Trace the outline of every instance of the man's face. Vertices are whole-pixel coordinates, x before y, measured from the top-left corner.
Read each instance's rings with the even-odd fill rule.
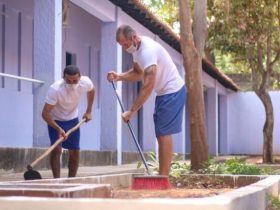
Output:
[[[78,84],[78,83],[80,79],[80,74],[71,75],[65,74],[64,73],[64,77],[63,77],[67,85],[68,84]]]
[[[118,42],[124,49],[128,49],[132,44],[136,45],[135,41],[134,41],[136,37],[136,35],[133,35],[130,39],[126,39],[123,34],[120,34],[118,38]]]

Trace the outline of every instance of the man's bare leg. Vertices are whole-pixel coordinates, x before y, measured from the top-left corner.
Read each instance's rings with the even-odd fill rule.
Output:
[[[74,177],[76,176],[79,164],[79,157],[80,155],[79,150],[69,150],[68,168],[69,169],[68,173],[68,177]]]
[[[60,178],[60,159],[62,150],[60,146],[57,146],[51,153],[50,158],[50,162],[52,170],[53,176],[55,178]]]
[[[172,158],[173,145],[172,144],[172,139],[171,135],[167,135],[165,136],[160,136],[157,138],[159,146],[159,174],[162,175],[169,176],[170,169]]]

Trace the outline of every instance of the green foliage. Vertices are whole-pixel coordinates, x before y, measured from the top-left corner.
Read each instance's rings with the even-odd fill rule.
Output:
[[[173,155],[170,172],[170,176],[174,177],[178,177],[182,174],[185,174],[190,171],[190,165],[184,162],[180,161],[181,159],[181,157],[176,153],[173,154]],[[154,174],[158,174],[159,172],[159,163],[157,160],[155,152],[149,152],[148,155],[148,159],[147,164],[149,168],[153,173]],[[140,160],[137,164],[137,168],[139,168],[143,165],[142,160],[140,163]]]
[[[244,73],[249,74],[250,72],[250,70],[248,66],[242,61],[235,58],[229,53],[225,54],[223,53],[219,50],[214,50],[215,58],[215,66],[220,70],[227,74],[228,73]]]
[[[269,208],[267,209],[272,210],[279,210],[280,208],[280,201],[278,197],[275,197],[271,195],[268,196],[268,200]]]
[[[202,169],[199,170],[198,173],[203,174],[231,174],[238,175],[236,174],[249,175],[265,175],[269,174],[272,175],[276,173],[275,170],[267,168],[265,169],[261,168],[256,165],[251,164],[247,164],[239,158],[235,158],[229,159],[224,162],[219,162],[215,161],[212,157],[209,157],[208,161],[204,163]],[[185,162],[181,161],[181,157],[175,152],[173,155],[173,160],[171,164],[170,175],[171,177],[176,178],[180,177],[182,175],[193,173],[189,164]],[[153,152],[148,152],[148,165],[150,170],[153,171],[153,174],[158,174],[159,170],[159,163],[156,158],[156,154]],[[137,168],[142,167],[142,162],[138,162]]]
[[[233,159],[227,160],[225,163],[226,166],[229,173],[230,172],[232,174],[241,174],[254,175],[258,175],[262,174],[262,169],[255,165],[250,165],[246,164],[239,159],[235,158]]]
[[[180,156],[178,154],[174,153],[173,156],[173,160],[171,164],[170,175],[170,176],[175,178],[179,177],[183,174],[187,174],[190,173],[190,164],[185,163],[187,162],[182,162]]]
[[[207,45],[211,48],[220,50],[222,54],[230,54],[236,59],[242,61],[253,71],[260,74],[262,70],[259,61],[262,62],[265,71],[268,68],[267,63],[272,61],[275,57],[276,53],[280,51],[280,31],[278,13],[278,2],[274,0],[227,0],[223,1],[217,0],[209,0],[208,10],[209,26],[208,31],[209,37]],[[275,71],[279,70],[279,67],[274,67]],[[271,59],[267,61],[269,55]]]
[[[173,28],[176,33],[179,33],[180,28],[179,27],[179,5],[178,0],[142,0],[144,4],[148,5],[149,9],[159,17],[162,21],[167,23],[171,28]]]
[[[203,174],[231,174],[254,175],[271,174],[275,174],[275,171],[271,169],[263,169],[255,165],[251,164],[247,164],[243,161],[238,158],[229,159],[224,162],[219,163],[214,160],[213,158],[209,158],[209,160],[205,163],[203,167],[199,172]]]
[[[258,46],[262,51],[263,64],[266,69],[266,63],[267,55],[271,54],[273,60],[276,54],[280,49],[280,31],[278,13],[278,3],[274,0],[216,0],[207,0],[208,14],[207,13],[208,28],[208,38],[206,44],[207,48],[214,49],[214,54],[217,61],[216,66],[226,73],[249,73],[253,71],[260,74],[260,70],[258,64]],[[178,0],[142,0],[151,10],[164,21],[168,23],[178,34],[179,31]],[[272,40],[272,50],[270,53],[268,50],[267,42],[270,37]],[[279,88],[279,81],[272,81],[272,89],[276,89]],[[278,61],[278,65],[273,68],[274,72],[280,72],[280,65]],[[191,7],[193,7],[194,1],[191,1]]]
[[[157,160],[155,152],[149,152],[148,155],[148,159],[147,164],[151,172],[153,172],[153,174],[158,174],[159,170],[159,162]],[[137,164],[137,168],[139,168],[143,165],[142,160],[140,163],[140,160]]]

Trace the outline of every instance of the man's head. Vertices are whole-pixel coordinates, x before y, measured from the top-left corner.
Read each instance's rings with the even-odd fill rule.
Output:
[[[136,32],[131,26],[127,25],[121,25],[117,30],[116,35],[116,39],[119,44],[130,53],[132,53],[136,51],[138,49],[140,41],[141,41],[139,37],[137,36]]]
[[[78,83],[80,79],[80,72],[79,68],[73,65],[70,65],[66,66],[66,67],[63,72],[63,78],[67,84],[78,84]]]

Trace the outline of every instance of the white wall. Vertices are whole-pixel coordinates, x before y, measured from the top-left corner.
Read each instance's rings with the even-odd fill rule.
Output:
[[[10,90],[7,90],[0,88],[0,96],[1,100],[0,107],[1,112],[0,125],[0,147],[32,147],[33,145],[33,95],[29,93],[18,92]]]
[[[6,14],[4,15],[0,15],[0,42],[5,44],[0,46],[0,72],[15,75],[17,76],[32,77],[32,50],[33,42],[32,29],[33,13],[32,0],[21,1],[11,0],[0,0],[0,10]],[[32,83],[24,81],[19,81],[15,79],[0,77],[0,108],[1,112],[0,123],[0,147],[32,147],[33,143],[33,104]]]
[[[62,55],[63,65],[62,70],[66,64],[66,52],[76,54],[76,65],[80,68],[82,75],[90,77],[94,84],[96,88],[96,92],[95,99],[93,107],[93,119],[89,122],[81,127],[81,136],[80,145],[81,149],[89,149],[100,150],[100,119],[101,115],[100,98],[100,77],[102,73],[100,70],[100,64],[101,32],[101,28],[102,22],[98,19],[76,5],[71,3],[70,3],[69,7],[69,11],[68,26],[63,28],[63,43]],[[81,118],[85,112],[88,100],[84,96],[79,106],[79,114]]]
[[[265,111],[263,106],[260,100],[254,92],[240,92],[228,95],[228,149],[230,154],[262,154],[263,138],[263,133],[262,131],[265,119]],[[275,120],[273,137],[274,141],[273,148],[274,146],[274,154],[280,154],[280,99],[280,91],[276,92],[271,92],[270,94],[272,99],[274,111],[274,118]]]

